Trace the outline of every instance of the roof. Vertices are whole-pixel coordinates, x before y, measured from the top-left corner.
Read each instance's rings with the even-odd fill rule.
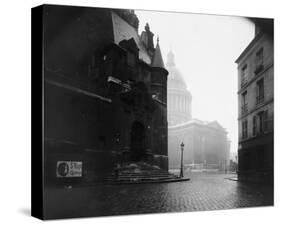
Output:
[[[262,33],[258,33],[260,34],[254,37],[254,38],[244,50],[235,61],[235,63],[239,63],[242,58],[251,50],[255,43],[259,40],[262,35]]]
[[[248,19],[255,23],[255,35],[253,39],[244,50],[240,55],[235,61],[235,63],[239,63],[242,58],[251,50],[254,45],[264,34],[268,34],[269,36],[273,37],[274,24],[274,20],[269,18],[250,18]]]
[[[217,129],[215,130],[220,130],[226,132],[224,128],[216,121],[208,122],[209,121],[204,121],[196,119],[192,119],[184,123],[173,126],[169,126],[169,130],[170,129],[182,128],[194,125],[204,126],[210,128]]]
[[[159,39],[157,39],[157,43],[153,57],[152,62],[152,67],[154,67],[165,68],[161,52],[159,44]]]
[[[139,59],[150,65],[151,63],[151,59],[142,43],[141,44],[140,38],[138,34],[138,31],[127,22],[118,15],[113,11],[112,12],[113,34],[114,34],[114,43],[118,44],[125,39],[126,40],[128,40],[132,38],[134,39],[139,49]]]

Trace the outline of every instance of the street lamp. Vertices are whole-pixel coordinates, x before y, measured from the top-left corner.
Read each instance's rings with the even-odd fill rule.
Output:
[[[184,143],[182,142],[180,146],[181,148],[181,163],[180,172],[180,176],[181,178],[184,177],[183,172],[183,157]]]

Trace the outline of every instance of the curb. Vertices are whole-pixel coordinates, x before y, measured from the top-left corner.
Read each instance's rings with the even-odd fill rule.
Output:
[[[131,184],[144,184],[159,183],[163,183],[180,182],[188,181],[191,179],[189,178],[177,178],[175,179],[159,180],[140,181],[127,181],[121,182],[123,181],[119,182],[118,181],[110,182],[106,182],[103,184],[108,185],[114,185]]]
[[[239,182],[238,178],[234,177],[232,178],[225,178],[223,179],[227,179],[232,181],[236,181]]]

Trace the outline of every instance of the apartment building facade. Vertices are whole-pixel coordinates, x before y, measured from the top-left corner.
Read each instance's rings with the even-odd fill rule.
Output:
[[[238,152],[238,176],[239,180],[256,182],[269,183],[273,183],[273,137],[274,131],[273,127],[274,113],[274,67],[273,44],[273,20],[269,19],[264,20],[254,19],[255,25],[255,37],[241,54],[236,61],[238,65],[238,114],[239,139]]]

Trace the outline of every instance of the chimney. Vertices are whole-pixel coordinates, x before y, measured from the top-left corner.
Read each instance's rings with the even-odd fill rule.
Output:
[[[154,45],[153,38],[154,34],[150,31],[150,28],[148,23],[146,23],[145,28],[145,32],[144,30],[141,34],[141,38],[140,36],[141,41],[145,47],[151,57],[153,56],[154,52]]]

